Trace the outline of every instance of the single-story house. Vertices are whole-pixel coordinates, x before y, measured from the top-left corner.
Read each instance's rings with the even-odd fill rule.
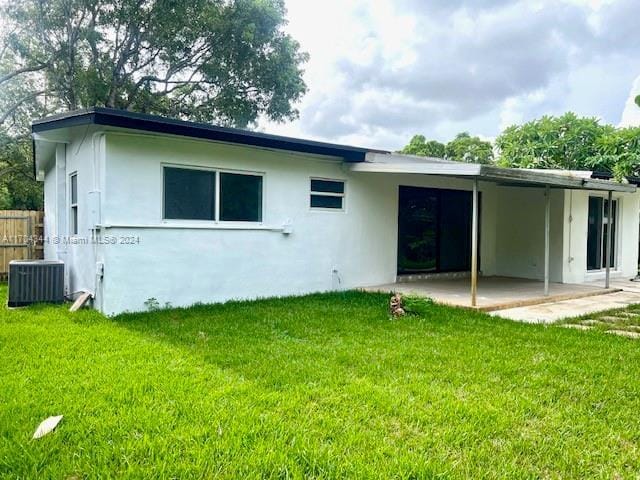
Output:
[[[191,304],[366,287],[393,283],[401,279],[469,272],[471,305],[475,303],[477,279],[495,276],[538,280],[547,290],[549,282],[575,284],[637,275],[640,198],[635,185],[591,177],[590,172],[556,172],[510,169],[401,155],[382,151],[290,138],[103,108],[94,108],[41,119],[32,124],[36,177],[45,183],[45,258],[65,261],[67,295],[91,292],[94,307],[108,314],[146,309],[150,304],[186,306]]]

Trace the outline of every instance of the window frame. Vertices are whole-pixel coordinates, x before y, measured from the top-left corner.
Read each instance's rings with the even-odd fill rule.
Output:
[[[343,179],[323,177],[317,177],[313,176],[309,178],[309,194],[308,205],[310,210],[314,212],[346,212],[347,182],[347,180]],[[343,186],[343,192],[341,193],[328,192],[316,191],[312,189],[312,182],[317,180],[318,181],[324,181],[341,183]],[[312,196],[336,197],[342,199],[341,208],[321,207],[316,207],[312,206]]]
[[[74,171],[69,174],[69,232],[70,236],[75,236],[79,235],[79,223],[78,200],[78,171]],[[74,203],[73,196],[73,183],[75,179],[75,191],[76,197]]]
[[[161,205],[161,222],[167,224],[219,225],[260,226],[264,224],[265,213],[266,187],[266,176],[265,172],[246,170],[231,169],[206,166],[169,163],[161,163],[161,196],[162,200]],[[165,168],[185,169],[202,171],[214,173],[214,220],[202,219],[185,219],[165,218],[165,211],[166,193],[165,188]],[[262,178],[261,206],[261,221],[229,221],[220,219],[221,202],[220,173],[228,173],[252,176],[258,176]]]
[[[597,274],[606,271],[605,252],[605,246],[607,237],[604,232],[606,224],[609,229],[607,222],[607,209],[604,207],[608,199],[606,195],[596,195],[590,194],[587,198],[587,230],[589,227],[588,223],[589,219],[588,203],[590,198],[597,198],[601,199],[602,217],[602,222],[600,226],[599,251],[601,252],[600,267],[592,269],[588,268],[588,256],[585,260],[585,267],[588,274]],[[617,271],[619,263],[619,251],[620,211],[622,203],[621,198],[612,197],[614,215],[612,217],[613,224],[615,225],[615,230],[611,238],[611,242],[613,253],[613,260],[610,270]],[[587,257],[588,255],[588,245],[587,247]],[[587,241],[588,244],[588,236]]]

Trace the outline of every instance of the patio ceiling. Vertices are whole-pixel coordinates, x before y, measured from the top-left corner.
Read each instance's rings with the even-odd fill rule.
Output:
[[[419,174],[445,176],[474,179],[512,186],[539,187],[623,192],[632,193],[636,191],[636,185],[607,180],[590,178],[576,172],[556,173],[524,169],[506,168],[470,163],[455,162],[432,158],[393,154],[375,153],[371,152],[366,155],[365,162],[350,165],[350,169],[355,172],[404,174]]]

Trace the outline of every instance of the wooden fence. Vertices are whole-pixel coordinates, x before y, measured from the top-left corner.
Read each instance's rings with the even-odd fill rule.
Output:
[[[0,280],[6,280],[8,275],[8,268],[10,260],[27,259],[39,259],[43,258],[43,244],[42,246],[44,213],[40,211],[10,210],[0,210]]]

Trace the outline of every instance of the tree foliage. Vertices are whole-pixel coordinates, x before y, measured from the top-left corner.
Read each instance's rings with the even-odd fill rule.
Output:
[[[496,145],[500,153],[499,165],[508,167],[604,171],[612,173],[618,178],[630,175],[637,175],[640,164],[640,128],[617,129],[610,125],[604,125],[594,118],[581,118],[569,112],[559,117],[547,116],[526,123],[522,125],[508,127],[496,140]]]
[[[23,148],[31,120],[52,113],[94,106],[102,106],[245,128],[263,117],[275,121],[293,120],[298,114],[294,104],[307,92],[301,69],[308,57],[301,51],[298,43],[283,31],[286,13],[283,0],[24,0],[18,1],[0,0],[0,128],[5,148],[12,138],[17,144],[9,149],[14,154],[23,151],[22,163],[30,163],[30,153]],[[7,168],[13,173],[19,157],[0,157],[0,173]],[[0,194],[7,191],[7,175],[0,178]]]
[[[294,104],[306,91],[301,68],[308,56],[300,52],[298,43],[281,30],[286,20],[283,0],[90,0],[23,0],[6,4],[1,13],[6,24],[5,53],[11,60],[11,69],[0,73],[0,85],[25,78],[36,79],[29,93],[43,102],[49,101],[49,109],[68,110],[92,106],[103,106],[245,127],[262,115],[274,121],[293,119],[297,114]],[[13,97],[17,109],[24,101],[24,97]]]
[[[467,132],[461,132],[453,140],[447,143],[445,150],[445,158],[449,160],[471,163],[489,164],[493,162],[493,148],[491,143],[483,140],[476,136],[472,136]]]
[[[487,164],[493,162],[493,151],[491,143],[483,140],[478,137],[472,137],[468,132],[462,132],[446,145],[435,140],[428,140],[422,135],[415,135],[411,140],[400,152],[404,154],[442,158],[449,160],[471,163],[480,163]]]
[[[427,141],[423,135],[415,135],[410,141],[400,152],[401,153],[409,155],[413,155],[429,157],[444,158],[445,154],[445,145],[442,143],[435,140],[431,140]]]
[[[640,108],[640,95],[637,95],[635,98],[635,102]]]
[[[33,167],[31,159],[31,142],[29,138],[23,136],[18,138],[12,137],[0,132],[0,209],[25,209],[30,210],[42,208],[42,185],[34,180]]]

